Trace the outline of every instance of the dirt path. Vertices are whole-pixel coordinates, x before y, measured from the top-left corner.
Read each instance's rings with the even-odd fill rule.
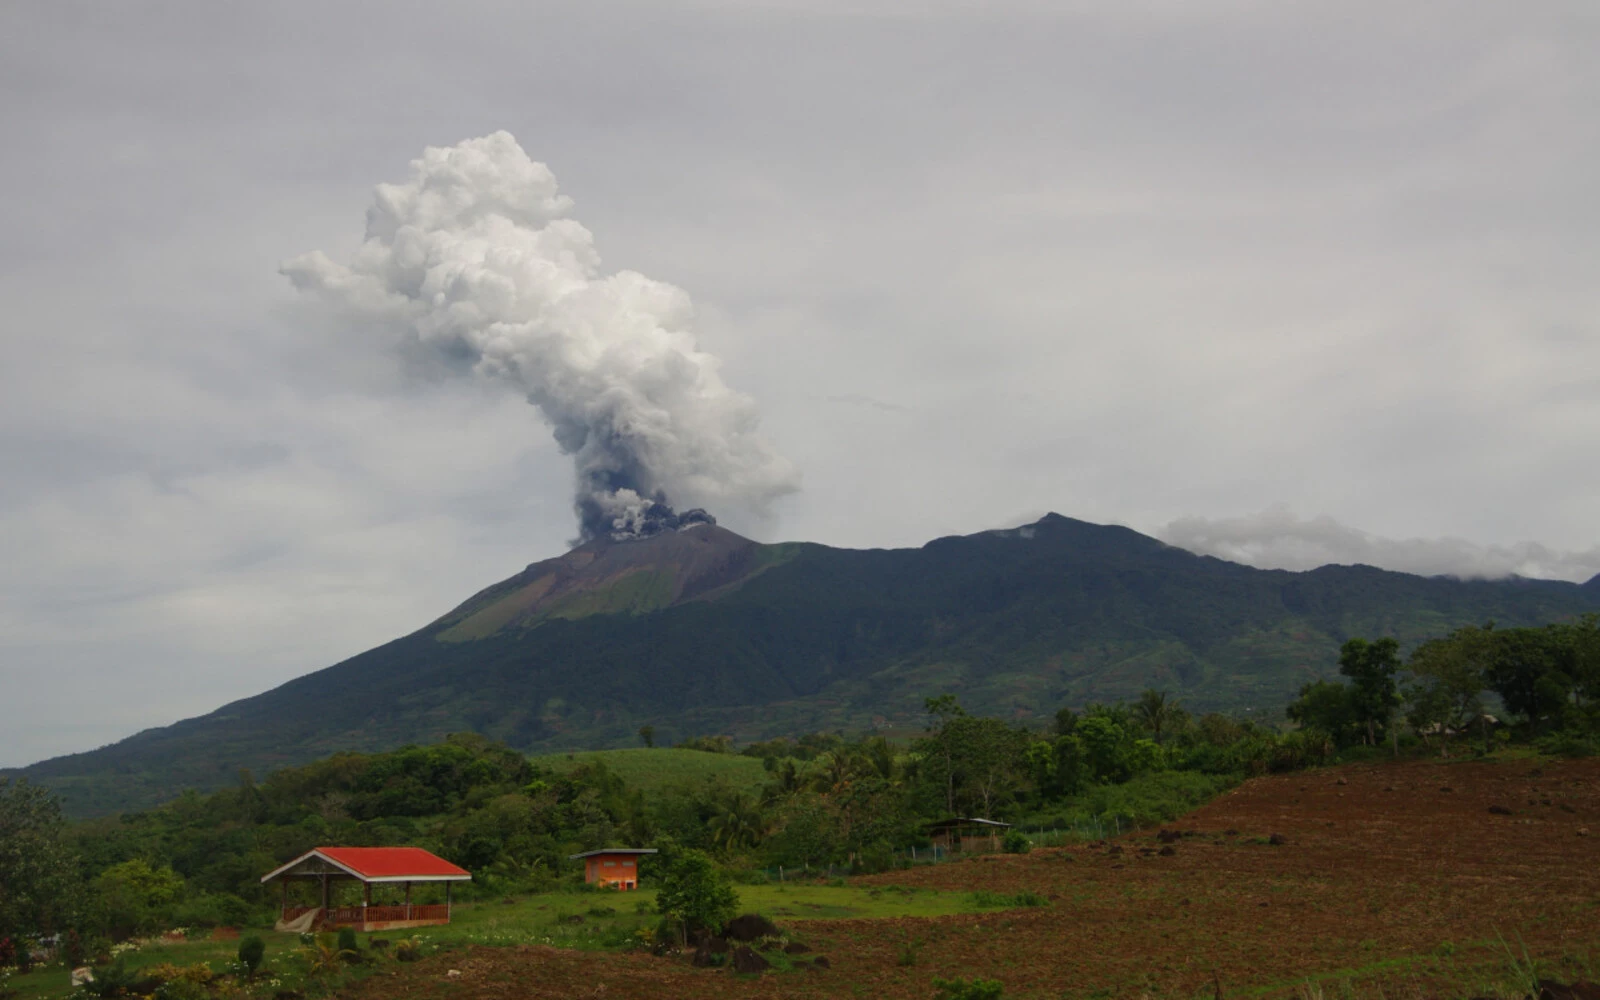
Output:
[[[1600,760],[1550,763],[1416,763],[1342,768],[1252,780],[1174,825],[1186,834],[1167,846],[1148,832],[1121,838],[1114,847],[1038,850],[1027,856],[996,856],[860,879],[863,884],[1040,893],[1052,899],[1050,907],[928,919],[817,921],[795,925],[800,934],[833,962],[829,971],[749,978],[645,956],[567,952],[538,948],[459,951],[366,982],[352,990],[354,1000],[430,997],[482,1000],[557,997],[741,998],[746,997],[931,997],[933,977],[982,976],[1002,980],[1008,997],[1192,997],[1221,988],[1224,996],[1287,995],[1311,977],[1349,977],[1356,996],[1463,996],[1501,988],[1509,950],[1520,958],[1524,946],[1556,976],[1600,972],[1585,963],[1600,962]]]

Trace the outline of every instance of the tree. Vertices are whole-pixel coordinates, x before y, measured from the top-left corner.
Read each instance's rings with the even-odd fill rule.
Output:
[[[951,721],[966,714],[952,694],[947,693],[934,698],[925,698],[925,710],[931,718],[926,728],[935,734],[927,743],[927,749],[933,753],[942,765],[942,775],[944,782],[947,813],[953,815],[955,811],[955,786],[957,773],[954,758],[954,741],[942,738],[948,733]]]
[[[1488,751],[1488,737],[1482,694],[1486,686],[1485,673],[1492,661],[1495,638],[1492,630],[1470,626],[1455,631],[1445,638],[1425,642],[1412,652],[1408,667],[1419,680],[1407,691],[1413,707],[1408,719],[1422,734],[1435,729],[1440,733],[1442,755],[1448,757],[1450,735],[1465,731],[1474,721],[1480,724]]]
[[[1302,686],[1296,699],[1286,707],[1286,716],[1303,728],[1320,730],[1331,736],[1338,745],[1343,746],[1353,742],[1361,727],[1350,687],[1344,683],[1320,680]]]
[[[1168,692],[1146,689],[1134,707],[1134,716],[1142,725],[1151,730],[1157,744],[1161,743],[1163,729],[1170,729],[1181,711],[1177,700],[1169,700]]]
[[[646,748],[653,748],[655,744],[654,739],[655,732],[653,726],[648,724],[639,728],[638,733]]]
[[[237,954],[239,962],[246,968],[248,978],[253,980],[266,952],[263,939],[256,935],[249,935],[241,939]]]
[[[1080,742],[1085,769],[1092,780],[1122,782],[1131,776],[1125,751],[1128,734],[1109,714],[1092,714],[1081,718],[1071,738]]]
[[[103,919],[109,930],[119,936],[154,930],[165,923],[171,907],[182,896],[185,886],[183,878],[169,867],[155,867],[142,858],[135,858],[109,867],[93,880]]]
[[[954,815],[963,810],[977,811],[986,817],[990,817],[1004,794],[1017,787],[1027,767],[1025,756],[1030,737],[1026,730],[1011,727],[999,719],[968,715],[948,695],[928,701],[929,712],[937,715],[940,724],[925,738],[916,742],[915,749],[921,759],[919,775],[923,780],[941,786],[947,815]]]
[[[1340,673],[1352,680],[1351,694],[1356,720],[1365,727],[1368,745],[1376,745],[1380,730],[1388,730],[1394,710],[1400,703],[1395,676],[1400,666],[1397,641],[1390,636],[1371,641],[1357,637],[1349,640],[1340,648]]]
[[[0,938],[51,932],[70,925],[75,920],[82,886],[76,870],[76,861],[63,842],[64,822],[57,799],[46,790],[23,779],[0,779]]]
[[[1561,669],[1566,659],[1562,634],[1558,627],[1542,629],[1520,628],[1493,632],[1485,678],[1489,687],[1499,695],[1508,711],[1525,716],[1532,731],[1538,732],[1560,722],[1572,694],[1574,680]],[[1492,630],[1492,624],[1484,627],[1486,634]]]
[[[686,944],[688,933],[698,931],[717,932],[738,910],[738,898],[727,877],[704,852],[690,849],[672,851],[657,882],[657,912],[679,924]]]

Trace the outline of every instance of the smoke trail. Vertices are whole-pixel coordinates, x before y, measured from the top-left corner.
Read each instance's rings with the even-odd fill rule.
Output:
[[[698,350],[690,329],[691,303],[683,290],[629,270],[603,275],[590,231],[566,216],[572,204],[545,165],[531,160],[511,135],[503,131],[446,148],[427,147],[405,184],[379,184],[367,216],[365,240],[346,267],[317,251],[288,261],[281,270],[299,289],[318,293],[353,319],[377,322],[441,360],[514,385],[546,416],[562,451],[575,457],[577,506],[582,538],[636,536],[709,518],[675,514],[667,504],[735,506],[763,515],[774,498],[798,489],[798,474],[759,434],[754,401],[723,383],[717,358]]]

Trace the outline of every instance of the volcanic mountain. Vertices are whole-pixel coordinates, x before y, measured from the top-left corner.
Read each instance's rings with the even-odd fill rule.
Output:
[[[970,709],[1042,724],[1059,705],[1133,697],[1147,685],[1168,690],[1193,711],[1224,709],[1276,721],[1300,684],[1335,673],[1338,645],[1351,635],[1394,635],[1407,645],[1467,623],[1537,624],[1600,609],[1600,584],[1426,578],[1360,566],[1327,566],[1305,573],[1260,570],[1190,553],[1132,531],[1051,515],[1021,528],[939,539],[912,550],[849,550],[808,543],[759,544],[711,523],[694,523],[635,540],[595,540],[498,583],[412,634],[199,718],[144,732],[102,749],[34,764],[20,773],[61,791],[71,813],[85,815],[154,804],[188,787],[208,789],[235,782],[241,767],[260,772],[346,750],[379,750],[470,730],[534,751],[628,745],[646,723],[664,740],[721,732],[743,740],[818,730],[914,732],[921,728],[924,698],[950,691]]]

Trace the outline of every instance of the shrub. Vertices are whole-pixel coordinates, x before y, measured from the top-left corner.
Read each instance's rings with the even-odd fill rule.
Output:
[[[251,935],[243,938],[240,942],[237,954],[238,960],[245,968],[250,979],[254,977],[264,957],[265,944],[262,938],[256,935]]]
[[[959,978],[947,980],[935,978],[934,984],[938,990],[938,1000],[1000,1000],[1003,994],[1003,984],[997,980],[977,978],[970,980]]]
[[[1015,854],[1025,854],[1030,852],[1033,846],[1030,838],[1020,830],[1013,829],[1007,832],[1003,840],[1002,845],[1005,852]]]
[[[128,992],[137,979],[135,971],[128,969],[124,958],[118,958],[113,964],[93,970],[93,979],[84,985],[84,989],[92,995],[99,997],[112,997]]]
[[[397,960],[404,962],[413,962],[422,958],[422,940],[416,936],[408,939],[401,940],[395,947],[395,955]]]
[[[657,909],[660,913],[680,923],[686,932],[701,930],[716,931],[737,912],[738,897],[725,875],[705,853],[695,850],[686,850],[679,853],[668,862],[658,882]]]

